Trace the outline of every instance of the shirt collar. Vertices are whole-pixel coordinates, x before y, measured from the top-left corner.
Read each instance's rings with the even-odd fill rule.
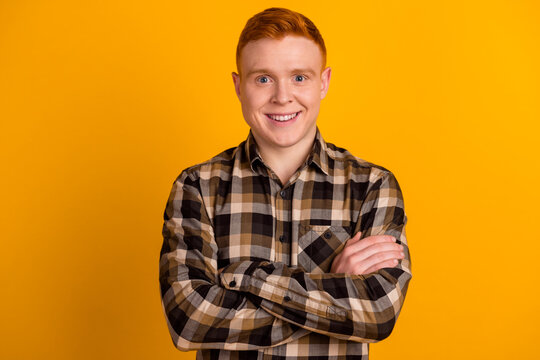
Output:
[[[318,128],[317,127],[313,148],[306,161],[307,165],[315,164],[317,167],[327,175],[329,174],[329,166],[328,161],[327,146]],[[245,150],[252,170],[256,172],[257,163],[264,163],[262,158],[259,153],[257,144],[251,130],[250,131],[245,144]]]
[[[328,159],[327,146],[318,128],[317,130],[312,152],[308,158],[307,164],[311,164],[312,163],[316,165],[327,175],[329,174],[329,168]]]
[[[247,155],[248,160],[253,171],[255,172],[256,164],[258,162],[262,162],[262,157],[260,156],[256,142],[251,130],[250,131],[248,137],[245,144],[245,151]]]

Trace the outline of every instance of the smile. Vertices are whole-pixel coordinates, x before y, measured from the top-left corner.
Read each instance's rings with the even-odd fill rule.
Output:
[[[298,116],[300,112],[296,112],[294,113],[285,115],[275,114],[266,114],[266,116],[275,121],[283,122],[292,120]]]

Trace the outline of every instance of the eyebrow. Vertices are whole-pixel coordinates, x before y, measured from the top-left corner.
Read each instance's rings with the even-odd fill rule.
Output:
[[[246,78],[254,74],[272,74],[272,71],[271,71],[267,69],[256,69],[252,70],[246,74]],[[308,74],[314,76],[316,75],[316,72],[309,68],[300,69],[302,68],[299,68],[291,70],[291,73],[303,73]]]

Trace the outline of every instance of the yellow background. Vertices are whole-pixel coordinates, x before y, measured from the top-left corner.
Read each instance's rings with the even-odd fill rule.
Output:
[[[158,267],[163,209],[172,184],[181,170],[240,143],[248,133],[231,80],[236,42],[247,18],[268,6],[285,6],[304,13],[316,23],[328,44],[328,63],[333,69],[330,91],[322,106],[318,124],[325,138],[365,159],[393,170],[404,190],[414,274],[404,309],[391,338],[372,346],[372,359],[539,359],[540,292],[538,287],[540,174],[538,140],[540,133],[540,4],[536,1],[258,1],[205,2],[201,1],[12,1],[0,1],[0,67],[1,249],[0,270],[1,282],[0,359],[194,359],[194,353],[182,353],[173,348],[161,308],[158,286]]]

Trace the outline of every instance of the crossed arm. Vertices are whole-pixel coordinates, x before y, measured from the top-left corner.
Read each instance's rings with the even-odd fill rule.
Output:
[[[276,346],[299,338],[311,331],[342,339],[370,342],[380,340],[389,335],[400,311],[410,277],[410,263],[404,229],[405,221],[399,189],[392,175],[380,180],[367,196],[373,198],[363,210],[362,222],[368,225],[361,232],[367,235],[363,240],[359,232],[348,241],[344,249],[335,259],[330,274],[309,274],[301,268],[289,267],[282,263],[244,261],[231,264],[221,269],[217,268],[217,248],[212,227],[203,203],[198,182],[184,174],[175,183],[165,211],[164,238],[160,262],[160,277],[162,300],[172,338],[177,347],[182,350],[217,348],[229,350],[247,350]]]

